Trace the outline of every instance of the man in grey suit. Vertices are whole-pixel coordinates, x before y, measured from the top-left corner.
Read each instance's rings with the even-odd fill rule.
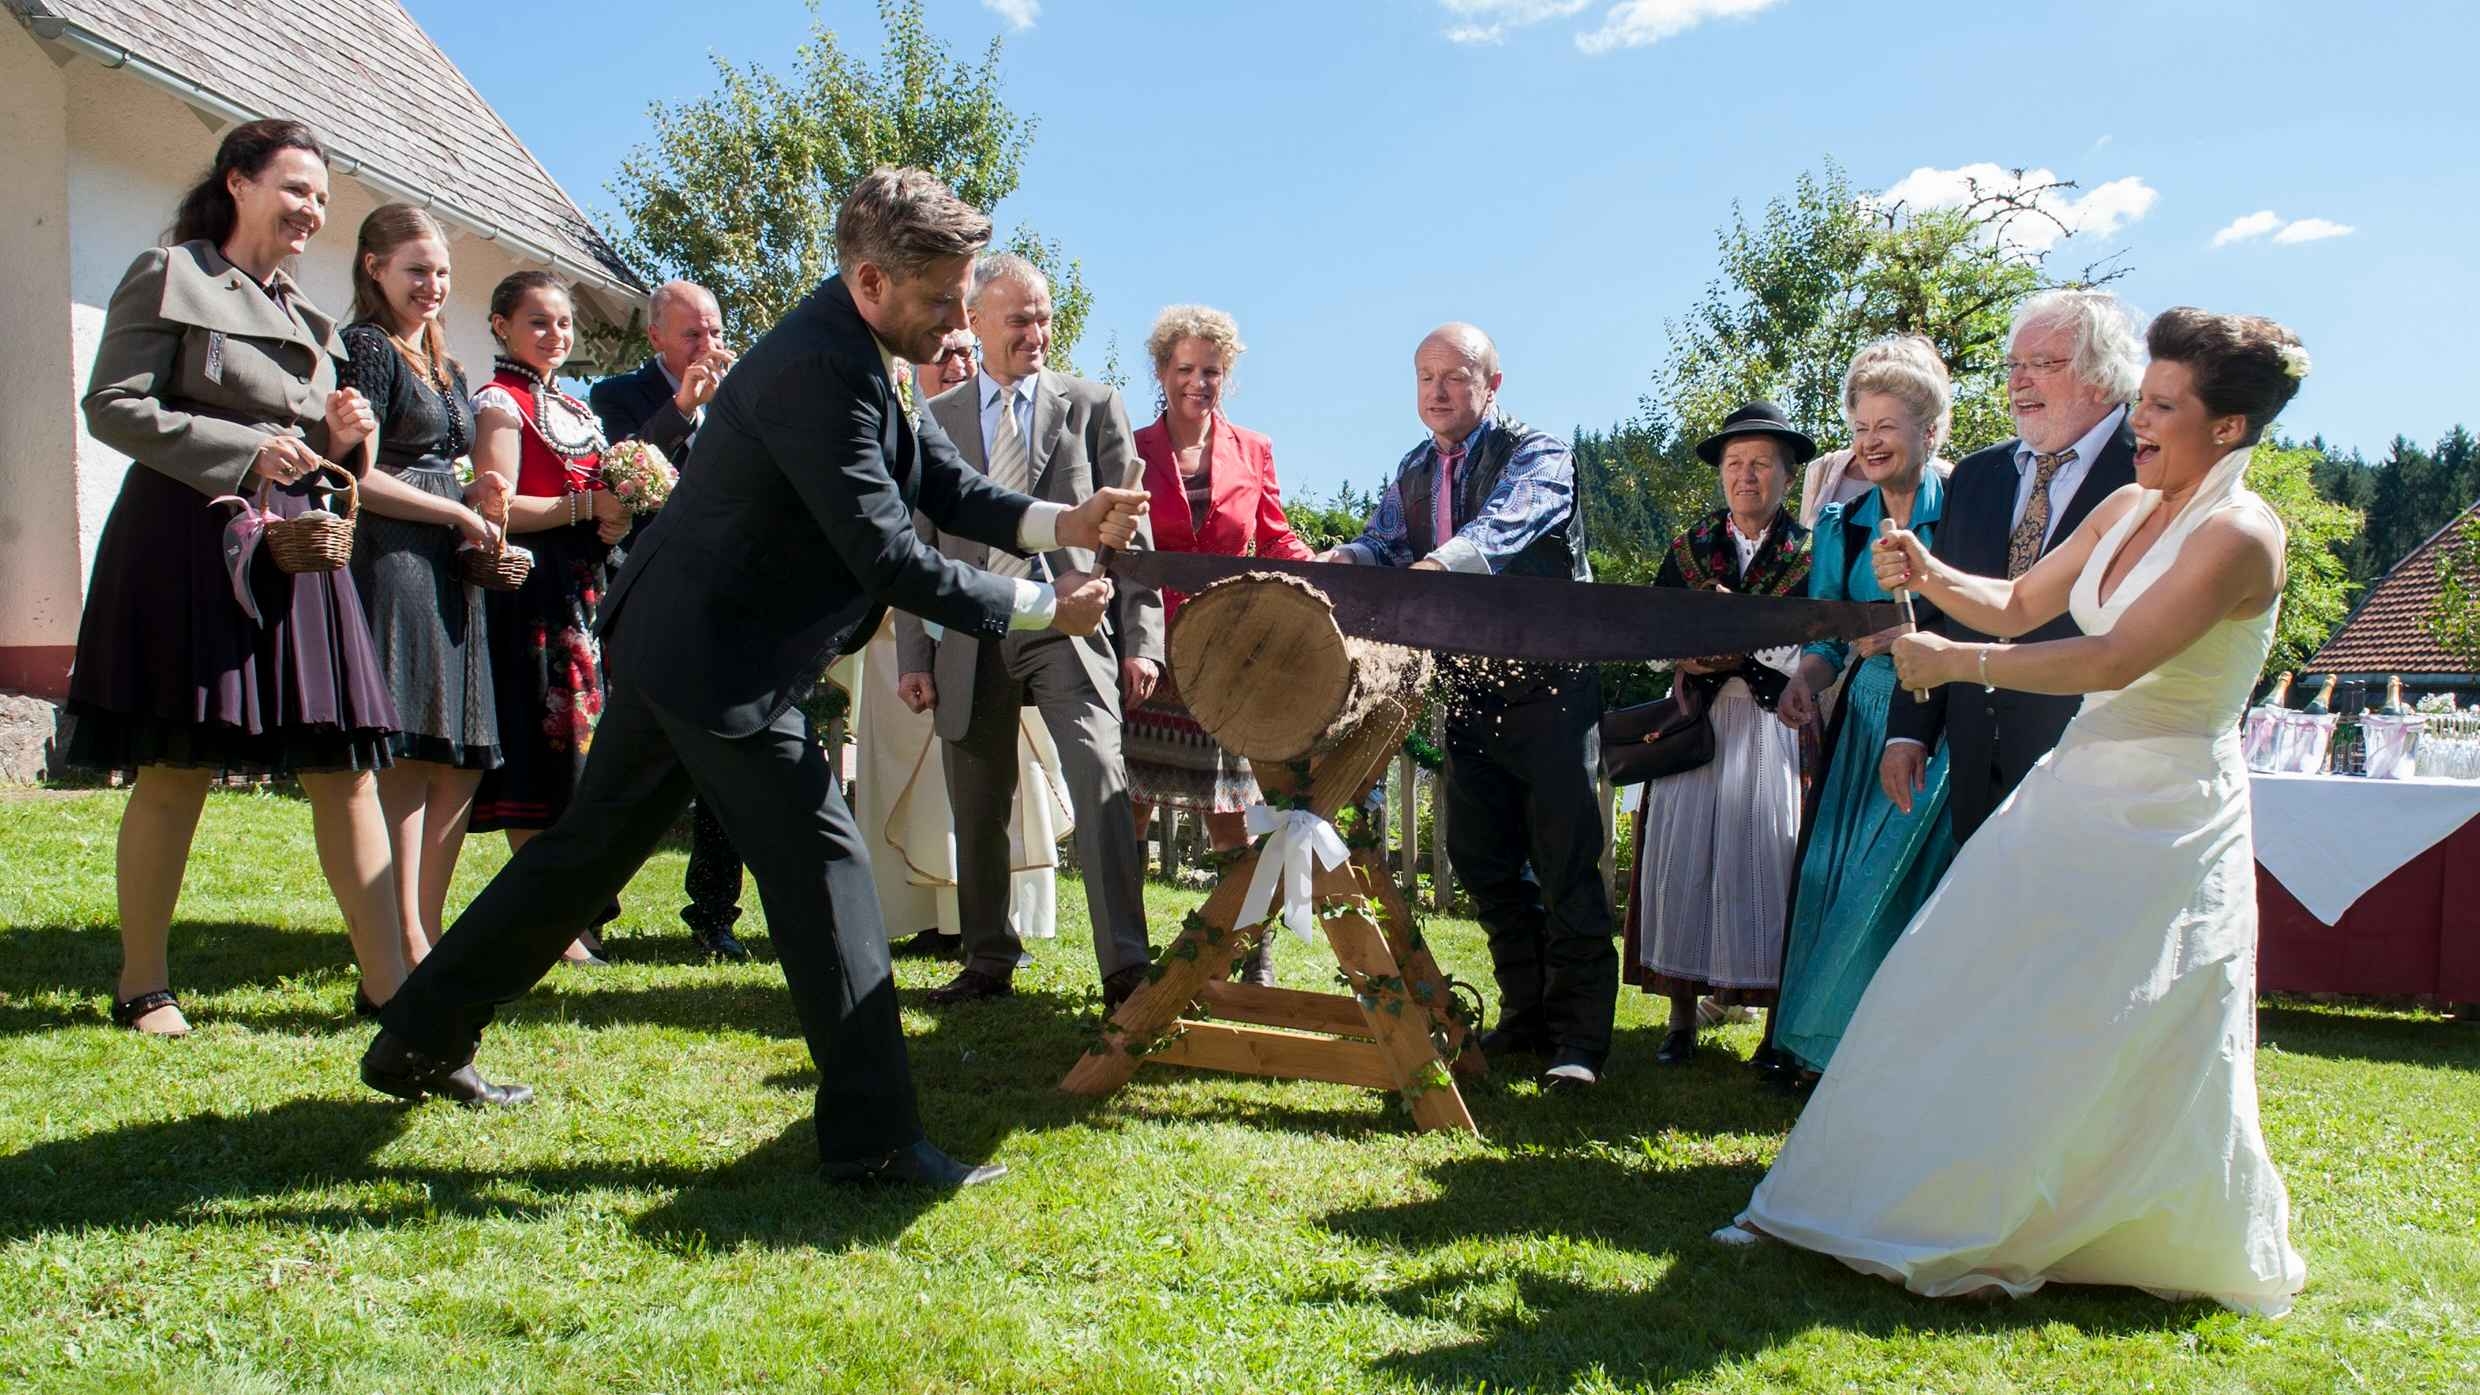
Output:
[[[928,1000],[940,1005],[1006,996],[1024,944],[1009,915],[1009,814],[1018,795],[1018,713],[1026,704],[1038,707],[1058,746],[1075,819],[1077,845],[1108,1012],[1140,984],[1151,955],[1142,899],[1142,862],[1128,797],[1121,741],[1122,707],[1149,696],[1164,667],[1164,631],[1159,593],[1123,584],[1115,598],[1114,636],[930,634],[911,614],[897,613],[901,696],[916,711],[935,711],[955,824],[964,967]],[[1102,487],[1144,488],[1143,468],[1120,394],[1111,387],[1046,369],[1053,305],[1045,276],[1024,258],[1000,253],[977,262],[967,306],[968,320],[982,347],[983,366],[971,379],[933,399],[927,409],[969,462],[999,485],[1072,506]],[[1022,558],[940,530],[926,516],[917,521],[924,539],[953,559],[1014,576],[1095,571],[1091,553],[1067,547],[1046,557]],[[1151,547],[1150,526],[1140,519],[1131,547]]]

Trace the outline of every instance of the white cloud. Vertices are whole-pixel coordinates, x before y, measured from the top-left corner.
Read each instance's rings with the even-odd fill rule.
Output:
[[[2295,221],[2282,229],[2273,239],[2279,244],[2296,244],[2347,236],[2355,232],[2355,227],[2325,219],[2312,217]]]
[[[1508,31],[1576,14],[1593,0],[1441,0],[1442,5],[1452,15],[1471,22],[1458,24],[1443,32],[1450,42],[1469,45],[1500,43]]]
[[[1004,19],[1015,29],[1022,30],[1032,27],[1039,15],[1041,7],[1040,0],[982,0],[983,7]]]
[[[2210,246],[2217,249],[2233,243],[2254,240],[2271,234],[2274,244],[2293,245],[2347,236],[2357,231],[2354,226],[2316,217],[2287,221],[2271,210],[2262,210],[2237,218],[2214,234]]]
[[[1599,28],[1576,36],[1575,45],[1585,54],[1598,55],[1617,49],[1649,46],[1715,19],[1749,17],[1775,6],[1781,0],[1621,0],[1607,11]]]
[[[2261,210],[2238,218],[2214,234],[2210,244],[2214,248],[2220,248],[2235,242],[2245,241],[2264,236],[2282,226],[2282,219],[2273,210]]]
[[[2002,233],[2008,244],[2036,252],[2045,251],[2066,237],[2087,234],[2107,236],[2150,213],[2159,193],[2139,177],[2127,176],[2084,191],[2046,188],[2059,180],[2050,169],[2011,170],[1983,161],[1949,170],[1920,167],[1879,196],[1880,202],[1922,209],[1963,207],[1997,194],[2020,197],[2032,212],[2007,220]]]

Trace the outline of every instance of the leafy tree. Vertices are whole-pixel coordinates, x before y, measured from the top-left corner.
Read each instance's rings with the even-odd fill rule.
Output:
[[[2058,222],[2043,201],[2073,183],[1987,189],[1974,185],[1962,207],[1916,210],[1884,203],[1856,187],[1830,160],[1821,173],[1800,175],[1790,195],[1772,200],[1755,223],[1738,207],[1718,238],[1722,269],[1689,314],[1668,324],[1672,352],[1640,409],[1644,422],[1671,435],[1693,438],[1752,397],[1774,400],[1805,430],[1825,441],[1844,436],[1840,379],[1852,355],[1867,342],[1890,334],[1917,333],[1935,344],[1956,382],[1954,450],[1971,450],[2010,436],[2002,366],[2013,309],[2026,296],[2045,287],[2105,285],[2126,273],[2114,260],[2088,264],[2066,278],[2053,274],[2036,240],[2010,234],[2024,220]]]
[[[2323,456],[2309,448],[2281,446],[2269,440],[2257,448],[2249,464],[2247,485],[2266,501],[2285,525],[2287,574],[2274,643],[2264,666],[2264,674],[2299,669],[2349,613],[2351,593],[2356,589],[2341,551],[2359,534],[2362,521],[2359,512],[2321,497],[2314,478]]]
[[[878,66],[870,68],[842,47],[834,31],[814,16],[809,40],[795,49],[789,75],[715,58],[718,90],[693,101],[651,107],[654,139],[628,154],[611,189],[630,225],[620,249],[639,265],[699,282],[717,295],[731,343],[751,343],[829,273],[833,259],[832,230],[842,197],[861,178],[880,166],[917,166],[931,170],[974,205],[991,212],[1015,189],[1039,121],[1015,113],[1000,96],[1002,40],[994,38],[977,65],[955,61],[924,24],[922,0],[878,0],[884,34]],[[1054,283],[1054,359],[1065,369],[1092,306],[1078,263],[1028,227],[1018,226],[1004,244],[1042,267]]]
[[[2425,622],[2433,638],[2461,659],[2465,671],[2480,672],[2480,513],[2466,517],[2453,537],[2441,548],[2437,563],[2439,587]]]

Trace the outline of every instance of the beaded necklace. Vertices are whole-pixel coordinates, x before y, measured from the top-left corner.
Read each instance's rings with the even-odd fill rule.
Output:
[[[532,390],[534,409],[531,425],[538,438],[566,463],[601,453],[608,446],[592,410],[525,363],[503,354],[495,357],[495,369],[526,380]],[[566,410],[567,423],[559,421],[561,414],[549,410],[555,402]],[[565,434],[571,424],[578,430],[576,435]]]

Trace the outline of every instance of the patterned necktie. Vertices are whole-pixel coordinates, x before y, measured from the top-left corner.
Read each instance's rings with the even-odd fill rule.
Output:
[[[996,485],[1019,493],[1029,493],[1031,485],[1029,457],[1025,440],[1019,429],[1013,389],[1002,390],[1000,417],[996,439],[991,450],[987,475]],[[987,570],[1004,577],[1022,577],[1031,575],[1032,567],[1030,560],[993,548],[985,565]]]
[[[1433,551],[1455,535],[1454,506],[1458,470],[1464,451],[1461,446],[1453,449],[1441,449],[1438,453],[1438,469],[1433,491]]]
[[[2076,450],[2072,447],[2054,454],[2034,454],[2035,472],[2033,489],[2024,514],[2014,531],[2010,541],[2007,577],[2011,579],[2022,576],[2040,557],[2047,537],[2051,513],[2051,483],[2057,472],[2078,458]]]

